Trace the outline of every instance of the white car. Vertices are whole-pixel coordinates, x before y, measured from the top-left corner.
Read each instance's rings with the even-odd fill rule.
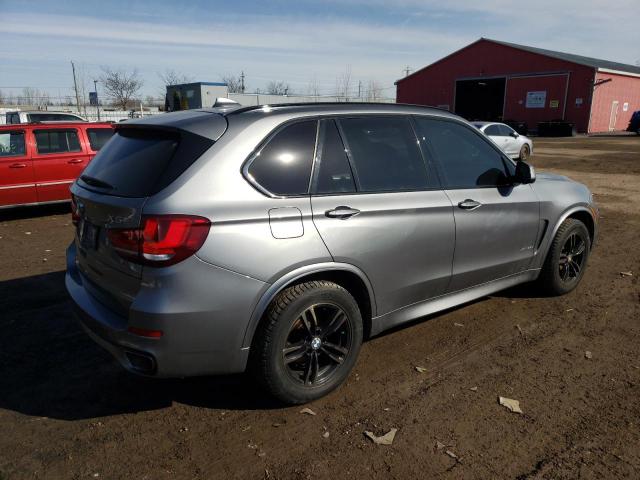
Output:
[[[502,149],[509,157],[525,161],[530,157],[533,151],[533,143],[531,139],[523,135],[517,133],[514,129],[507,125],[502,123],[486,122],[472,122],[474,126],[480,130]]]
[[[13,111],[5,113],[5,124],[18,124],[40,122],[88,122],[85,118],[73,113],[48,111]]]

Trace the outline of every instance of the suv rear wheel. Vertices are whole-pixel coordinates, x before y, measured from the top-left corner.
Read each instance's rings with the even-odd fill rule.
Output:
[[[551,245],[541,273],[538,282],[543,291],[550,295],[563,295],[573,290],[579,283],[583,276],[591,246],[590,236],[585,224],[576,219],[568,218],[561,224]]]
[[[323,396],[339,386],[346,378],[354,365],[361,346],[363,333],[361,316],[356,300],[342,287],[329,281],[312,281],[289,287],[279,294],[270,306],[254,338],[250,361],[250,367],[257,381],[271,394],[283,402],[294,404],[305,403]]]

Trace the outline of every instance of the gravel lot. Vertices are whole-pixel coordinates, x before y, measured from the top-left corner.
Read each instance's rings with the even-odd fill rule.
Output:
[[[536,139],[532,163],[539,169],[565,174],[590,186],[601,209],[600,237],[582,283],[575,292],[560,298],[536,298],[527,285],[486,298],[370,340],[363,347],[359,361],[347,384],[330,396],[307,406],[317,415],[300,414],[301,408],[283,408],[264,397],[242,376],[161,381],[134,377],[126,373],[75,326],[63,285],[64,251],[73,234],[67,207],[0,212],[0,480],[31,478],[133,478],[142,479],[187,478],[452,478],[640,478],[640,136],[615,136],[565,139]],[[364,436],[365,429],[381,435],[393,428],[399,429],[392,446],[377,446]],[[512,413],[498,403],[498,395],[519,400],[524,414]]]

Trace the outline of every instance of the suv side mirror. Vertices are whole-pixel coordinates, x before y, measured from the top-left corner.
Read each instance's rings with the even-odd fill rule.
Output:
[[[516,183],[525,184],[529,184],[535,182],[536,176],[534,167],[530,165],[523,161],[516,161],[516,168],[515,172],[514,179]]]
[[[511,132],[510,135],[514,138],[518,138],[520,136],[517,132],[513,131],[515,132]]]

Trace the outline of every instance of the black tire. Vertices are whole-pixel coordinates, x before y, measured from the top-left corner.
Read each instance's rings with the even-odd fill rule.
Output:
[[[564,221],[559,228],[552,242],[539,278],[538,283],[543,292],[551,296],[556,296],[568,293],[577,287],[583,277],[590,251],[591,243],[590,235],[584,223],[576,219],[570,218]],[[572,247],[572,238],[575,242]]]
[[[324,396],[342,384],[354,366],[361,346],[363,334],[362,319],[357,303],[347,290],[337,284],[326,281],[311,281],[286,288],[277,296],[268,309],[254,337],[250,357],[250,369],[255,379],[268,393],[287,404],[302,404]]]
[[[519,154],[519,159],[522,161],[527,161],[530,156],[530,148],[528,144],[524,144],[521,148]]]

